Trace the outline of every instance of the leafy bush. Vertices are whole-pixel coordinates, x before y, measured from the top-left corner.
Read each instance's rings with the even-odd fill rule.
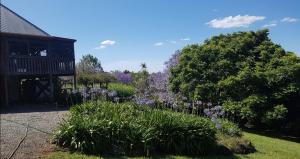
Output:
[[[54,137],[54,141],[60,146],[87,153],[98,154],[104,154],[108,153],[112,154],[135,155],[133,154],[148,155],[158,153],[187,154],[196,154],[200,155],[207,154],[215,150],[215,135],[216,131],[212,122],[208,119],[191,115],[162,110],[155,109],[145,106],[138,106],[131,103],[127,103],[119,104],[107,102],[100,102],[96,103],[87,103],[73,107],[70,111],[70,118],[65,122],[61,123],[59,130]]]
[[[221,134],[233,137],[240,137],[242,136],[242,132],[240,128],[235,124],[225,119],[219,119],[221,126],[222,127],[218,130],[222,133]]]
[[[87,87],[89,85],[98,84],[103,85],[101,84],[106,84],[112,82],[114,82],[116,80],[114,76],[112,74],[104,72],[92,73],[88,73],[81,72],[77,73],[77,80],[78,84],[79,84],[83,85]]]
[[[288,112],[287,108],[282,105],[277,105],[277,107],[276,105],[272,111],[267,111],[265,117],[263,121],[270,126],[277,127],[275,126],[280,126],[277,124],[282,124],[282,122],[281,121],[286,118],[286,116]]]
[[[274,43],[268,38],[269,30],[260,30],[255,32],[240,32],[212,37],[201,44],[189,45],[182,49],[179,58],[179,62],[175,67],[171,69],[170,84],[171,90],[175,93],[180,93],[187,97],[189,101],[201,101],[205,103],[211,102],[213,106],[217,104],[224,106],[228,116],[229,117],[233,116],[241,125],[246,123],[256,126],[274,125],[278,122],[295,121],[299,118],[300,88],[300,58],[294,53],[285,51],[281,46]],[[289,112],[285,117],[286,110],[276,107],[283,104]]]
[[[121,98],[125,98],[132,97],[134,94],[134,87],[133,87],[129,85],[118,83],[110,83],[108,86],[108,90],[112,91],[113,90],[117,92],[117,96]]]

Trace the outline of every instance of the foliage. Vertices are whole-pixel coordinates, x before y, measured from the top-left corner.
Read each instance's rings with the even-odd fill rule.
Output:
[[[118,82],[125,84],[131,84],[132,82],[132,77],[130,72],[125,71],[123,72],[119,71],[115,71],[114,73],[113,71],[113,74]]]
[[[159,153],[184,154],[195,154],[202,155],[214,151],[215,141],[215,128],[209,119],[180,113],[155,109],[145,106],[140,106],[129,103],[118,104],[105,102],[91,103],[86,103],[71,108],[70,112],[70,116],[68,120],[60,125],[59,130],[54,137],[54,141],[60,146],[87,153],[98,154],[105,154],[109,153],[113,154],[134,155],[132,154],[149,155]]]
[[[299,115],[300,91],[300,58],[293,53],[284,51],[282,47],[272,42],[268,37],[268,30],[260,30],[256,32],[240,32],[231,34],[215,36],[199,45],[190,45],[182,49],[179,58],[179,62],[175,68],[171,69],[170,87],[174,93],[181,93],[188,98],[189,101],[202,101],[202,103],[206,103],[210,102],[214,105],[222,105],[226,112],[226,116],[233,119],[241,124],[247,123],[257,125],[264,124],[266,120],[271,126],[273,121],[284,120],[294,121]],[[280,104],[280,108],[274,108]]]
[[[242,130],[235,124],[231,122],[226,119],[219,119],[221,127],[222,128],[218,129],[219,132],[224,135],[234,137],[241,137],[242,135]]]
[[[261,135],[250,133],[244,133],[244,138],[250,141],[254,145],[258,152],[247,154],[234,154],[233,156],[229,155],[225,156],[224,155],[202,156],[177,156],[171,155],[155,156],[151,156],[150,159],[162,158],[163,159],[235,159],[233,158],[240,159],[270,159],[274,158],[295,159],[300,159],[300,143],[284,140],[273,137],[268,137]],[[116,156],[89,156],[77,153],[73,153],[68,151],[66,152],[59,151],[52,153],[46,155],[41,158],[50,159],[62,159],[60,158],[69,159],[89,159],[108,158],[116,158]],[[119,156],[119,158],[140,159],[147,159],[150,157],[143,157],[141,156],[137,157]],[[219,142],[223,142],[224,145],[231,142],[225,142],[219,140]],[[235,140],[228,137],[224,139]]]
[[[117,92],[118,97],[123,98],[133,97],[134,95],[134,87],[132,87],[132,86],[119,83],[110,83],[108,86],[108,90],[113,91],[113,90]]]
[[[110,83],[115,81],[115,77],[112,74],[104,72],[95,73],[91,74],[90,73],[80,72],[81,73],[77,73],[77,80],[78,84],[81,84],[85,86],[86,87],[90,86],[88,85],[100,84],[100,85]]]
[[[100,62],[97,57],[95,57],[90,54],[86,55],[83,55],[81,59],[80,58],[80,62],[76,65],[76,71],[80,72],[91,73],[96,73],[103,72],[103,69]]]
[[[139,96],[143,96],[150,93],[148,91],[149,84],[147,79],[149,75],[149,72],[147,70],[146,65],[147,64],[143,63],[141,65],[141,70],[139,72],[135,73],[131,76],[133,76],[133,85],[135,86],[136,90],[136,95]]]
[[[282,124],[282,122],[279,122],[283,119],[285,119],[288,112],[287,108],[282,105],[277,105],[277,107],[276,105],[272,111],[267,111],[265,117],[264,122],[268,124],[274,124],[274,123],[278,124]],[[278,122],[280,123],[276,123],[276,121]]]

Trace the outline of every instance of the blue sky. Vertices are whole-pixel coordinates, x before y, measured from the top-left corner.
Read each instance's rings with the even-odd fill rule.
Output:
[[[300,1],[296,0],[229,0],[211,0],[207,1],[193,0],[82,0],[80,1],[70,0],[2,0],[2,3],[45,31],[54,36],[72,38],[78,40],[75,44],[76,60],[77,62],[82,55],[89,53],[99,58],[105,71],[117,70],[122,70],[126,69],[135,71],[139,70],[141,62],[145,62],[151,72],[163,70],[164,66],[163,63],[178,49],[180,49],[189,44],[200,43],[204,40],[214,35],[239,31],[257,30],[266,27],[270,29],[270,37],[274,42],[279,44],[289,51],[293,51],[300,55],[300,10],[299,12]]]

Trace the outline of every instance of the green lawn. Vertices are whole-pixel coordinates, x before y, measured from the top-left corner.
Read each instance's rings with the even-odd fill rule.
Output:
[[[257,152],[251,154],[245,155],[223,156],[198,157],[199,159],[203,158],[204,159],[222,159],[220,158],[229,159],[300,159],[300,144],[298,143],[288,141],[274,138],[267,137],[251,133],[246,133],[243,135],[253,143],[257,150]],[[101,158],[101,157],[93,156],[88,156],[76,153],[63,152],[59,151],[60,152],[55,152],[50,154],[50,155],[45,156],[44,159],[96,159]],[[154,158],[179,159],[183,159],[194,158],[196,157],[174,156],[159,156],[157,157],[151,157]],[[102,157],[103,158],[119,158],[117,157]],[[144,158],[142,157],[135,157],[138,158]],[[123,158],[128,158],[126,157],[120,157]]]

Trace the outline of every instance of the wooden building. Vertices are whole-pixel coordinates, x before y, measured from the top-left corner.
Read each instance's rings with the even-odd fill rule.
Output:
[[[55,90],[59,89],[59,78],[62,76],[72,76],[74,84],[75,86],[75,68],[74,43],[76,40],[52,36],[31,23],[5,6],[0,4],[1,21],[0,40],[1,45],[0,50],[0,101],[1,105],[7,105],[11,103],[36,102],[51,102],[55,101]]]

